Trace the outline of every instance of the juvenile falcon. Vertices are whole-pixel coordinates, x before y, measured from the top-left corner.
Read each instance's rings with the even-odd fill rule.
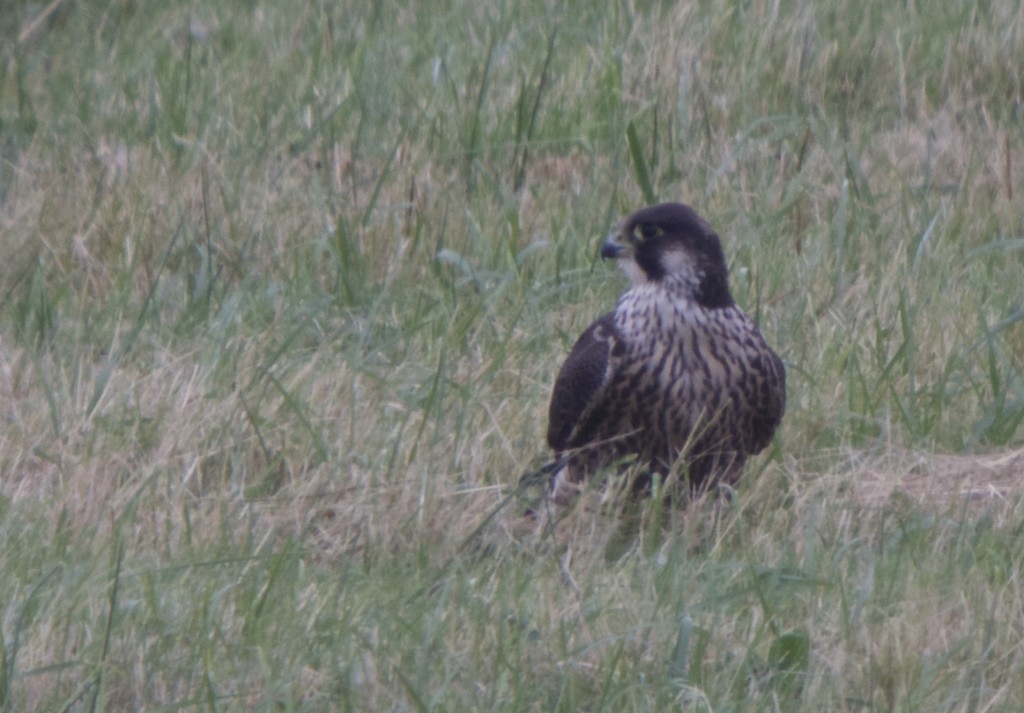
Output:
[[[615,260],[632,282],[613,312],[601,316],[582,333],[556,378],[549,410],[548,442],[556,456],[549,485],[552,499],[561,505],[571,502],[589,475],[632,454],[650,472],[665,476],[674,471],[696,491],[717,482],[732,483],[738,478],[746,458],[768,446],[783,415],[785,403],[785,369],[779,357],[768,345],[755,325],[734,302],[728,287],[728,272],[718,235],[690,207],[675,202],[646,207],[629,216],[602,245],[601,257]]]

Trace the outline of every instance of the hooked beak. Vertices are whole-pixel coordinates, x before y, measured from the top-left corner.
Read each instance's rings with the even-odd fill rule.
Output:
[[[615,232],[608,235],[601,245],[601,257],[605,259],[617,259],[621,257],[625,254],[626,250],[618,241],[619,233]]]

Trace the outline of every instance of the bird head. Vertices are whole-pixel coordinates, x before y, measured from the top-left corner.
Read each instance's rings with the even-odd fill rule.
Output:
[[[728,272],[719,238],[707,223],[688,206],[678,203],[665,203],[644,208],[627,217],[602,243],[601,257],[615,260],[635,286],[656,283],[674,291],[681,291],[692,300],[707,308],[725,307],[734,304],[728,288]]]

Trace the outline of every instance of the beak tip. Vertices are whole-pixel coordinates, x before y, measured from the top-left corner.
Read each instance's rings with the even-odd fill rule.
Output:
[[[609,236],[603,241],[600,254],[603,259],[617,259],[623,252],[623,248],[615,241],[614,236]]]

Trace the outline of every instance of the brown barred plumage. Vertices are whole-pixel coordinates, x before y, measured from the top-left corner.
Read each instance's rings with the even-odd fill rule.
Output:
[[[602,245],[602,257],[615,259],[633,282],[613,311],[599,318],[582,333],[556,379],[549,411],[548,442],[556,455],[549,487],[554,502],[569,503],[589,475],[633,453],[646,468],[665,477],[674,467],[696,490],[718,482],[732,483],[738,476],[747,457],[766,448],[783,416],[785,401],[785,369],[754,324],[735,303],[728,289],[728,273],[718,236],[690,207],[675,202],[645,208],[628,217]]]

